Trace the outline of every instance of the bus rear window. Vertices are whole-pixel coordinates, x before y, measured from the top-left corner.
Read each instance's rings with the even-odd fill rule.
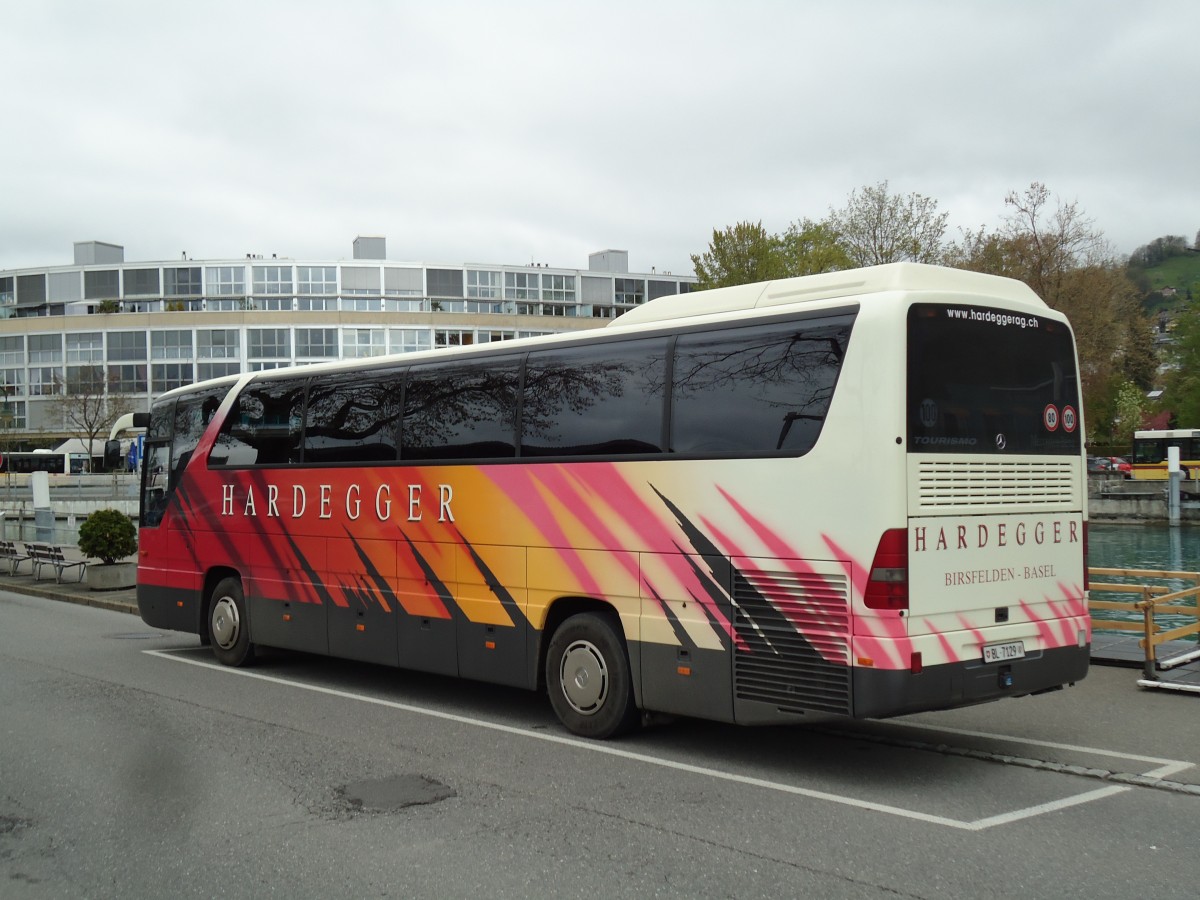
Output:
[[[1065,325],[1048,319],[983,307],[915,304],[908,314],[907,406],[909,452],[1020,454],[1080,454],[1081,448],[1079,389],[1072,335]]]

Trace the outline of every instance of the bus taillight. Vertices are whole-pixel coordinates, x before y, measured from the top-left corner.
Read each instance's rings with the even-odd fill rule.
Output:
[[[872,564],[864,596],[865,605],[871,609],[894,610],[907,609],[909,605],[907,561],[907,529],[890,529],[881,536]]]
[[[1082,543],[1083,561],[1083,589],[1086,593],[1090,588],[1090,578],[1088,557],[1088,521],[1084,520],[1082,524],[1083,539]]]

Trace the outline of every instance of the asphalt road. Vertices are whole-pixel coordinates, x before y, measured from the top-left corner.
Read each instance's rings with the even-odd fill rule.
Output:
[[[216,667],[194,638],[154,631],[130,615],[0,592],[0,897],[691,897],[950,898],[981,897],[1194,898],[1200,878],[1195,836],[1200,807],[1200,697],[1141,692],[1133,670],[1097,669],[1079,687],[1056,694],[886,722],[818,722],[803,728],[746,729],[683,720],[650,728],[621,741],[598,744],[574,739],[556,723],[545,699],[530,693],[292,654],[270,653],[247,675]]]

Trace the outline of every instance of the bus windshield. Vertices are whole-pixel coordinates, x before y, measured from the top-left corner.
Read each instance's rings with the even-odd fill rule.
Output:
[[[1073,339],[1068,328],[1058,322],[978,307],[913,304],[908,315],[908,426],[910,451],[921,452],[1070,455],[1080,453],[1079,398]]]

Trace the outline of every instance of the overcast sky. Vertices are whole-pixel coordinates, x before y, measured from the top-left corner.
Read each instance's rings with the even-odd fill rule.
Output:
[[[204,0],[197,3],[0,0],[0,128],[0,269],[70,264],[76,240],[121,243],[128,261],[240,257],[248,253],[315,259],[349,259],[356,235],[385,235],[389,260],[434,263],[546,264],[584,269],[593,250],[626,249],[632,271],[691,272],[690,254],[705,251],[713,230],[749,219],[777,232],[801,218],[821,219],[857,188],[887,180],[892,192],[931,196],[957,229],[999,224],[1005,194],[1041,180],[1061,200],[1075,201],[1122,254],[1167,233],[1194,238],[1200,226],[1200,4],[1194,0],[995,0],[643,2],[421,2]]]

